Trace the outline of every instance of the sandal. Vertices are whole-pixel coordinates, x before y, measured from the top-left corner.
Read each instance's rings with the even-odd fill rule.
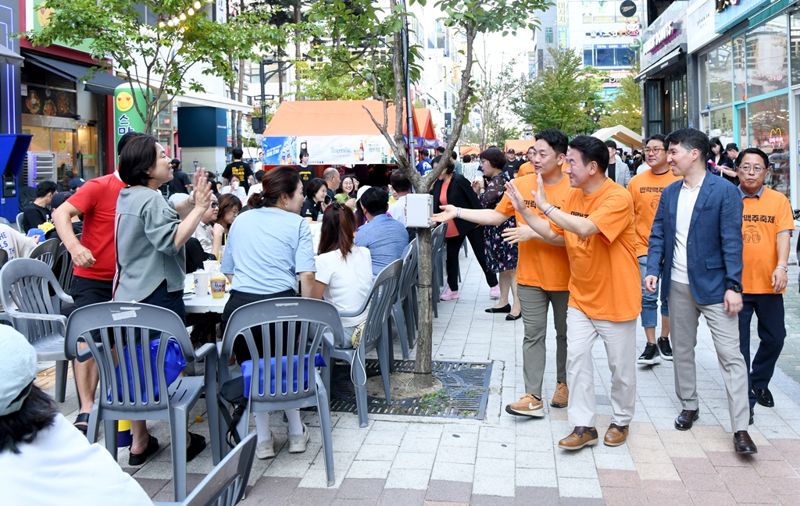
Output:
[[[130,453],[128,463],[129,466],[139,466],[145,463],[149,457],[157,452],[159,448],[159,443],[157,439],[150,434],[148,444],[144,452],[138,454]]]
[[[79,430],[85,436],[87,435],[89,418],[90,418],[90,413],[86,412],[80,412],[77,416],[73,424],[75,428]]]
[[[189,432],[188,434],[190,442],[188,448],[187,446],[186,462],[190,462],[192,460],[205,449],[206,445],[206,441],[204,437],[198,434],[193,433]]]

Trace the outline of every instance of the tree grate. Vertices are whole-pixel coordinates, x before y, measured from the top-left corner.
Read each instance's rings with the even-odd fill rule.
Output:
[[[386,399],[367,396],[368,412],[374,414],[387,414],[469,419],[483,419],[485,415],[491,374],[491,363],[434,361],[432,365],[433,376],[442,383],[442,389],[434,393],[414,398],[386,402]],[[344,363],[339,363],[332,369],[331,392],[331,409],[335,411],[357,413],[354,388],[350,376],[350,367]],[[394,360],[394,372],[414,373],[414,361],[406,360]],[[367,377],[380,376],[379,362],[374,359],[367,359],[366,364]]]

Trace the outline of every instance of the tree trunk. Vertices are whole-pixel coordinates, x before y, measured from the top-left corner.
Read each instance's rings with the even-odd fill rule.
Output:
[[[432,321],[433,317],[432,306],[432,281],[433,267],[431,245],[431,229],[419,229],[417,237],[418,245],[418,269],[419,275],[418,294],[419,325],[415,366],[415,373],[431,375],[432,367]]]

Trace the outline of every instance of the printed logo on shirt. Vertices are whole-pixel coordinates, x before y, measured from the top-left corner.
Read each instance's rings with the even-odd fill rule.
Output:
[[[743,232],[743,242],[750,244],[757,244],[761,242],[761,238],[760,234],[756,225],[747,225]]]
[[[588,214],[581,213],[577,211],[571,211],[570,214],[574,216],[578,216],[580,217],[587,218],[588,216]]]
[[[745,214],[743,217],[743,222],[757,222],[775,224],[775,215]]]

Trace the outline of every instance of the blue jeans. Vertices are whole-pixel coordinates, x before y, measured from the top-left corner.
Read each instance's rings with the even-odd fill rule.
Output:
[[[658,298],[660,290],[660,282],[657,282],[655,293],[647,291],[644,285],[644,281],[646,274],[647,260],[647,256],[640,256],[638,259],[640,268],[642,292],[642,301],[641,322],[643,328],[655,328],[657,325],[657,318]],[[665,317],[669,317],[668,305],[665,300],[661,306],[661,315]]]

